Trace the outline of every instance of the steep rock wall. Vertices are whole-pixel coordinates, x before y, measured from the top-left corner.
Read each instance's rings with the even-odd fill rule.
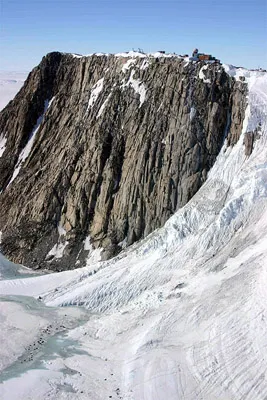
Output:
[[[107,258],[118,252],[122,246],[131,244],[159,227],[179,208],[188,202],[205,180],[228,133],[228,145],[233,145],[240,136],[246,103],[246,85],[229,77],[220,64],[211,64],[186,62],[179,58],[135,58],[108,56],[75,57],[69,54],[49,53],[30,74],[23,88],[11,103],[0,113],[0,133],[5,141],[5,148],[0,159],[0,229],[2,233],[2,251],[12,260],[36,267],[46,267],[58,270],[83,265],[92,248],[103,248],[102,258]]]

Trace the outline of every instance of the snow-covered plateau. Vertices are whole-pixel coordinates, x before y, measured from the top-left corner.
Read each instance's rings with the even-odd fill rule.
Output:
[[[0,110],[2,110],[7,104],[10,100],[12,100],[15,95],[23,85],[25,80],[26,80],[28,73],[26,72],[8,72],[0,71]]]
[[[230,75],[245,78],[249,88],[248,103],[241,137],[234,147],[224,145],[205,183],[189,203],[168,220],[165,226],[111,260],[94,263],[84,268],[57,273],[39,274],[1,259],[0,304],[0,361],[1,377],[0,396],[1,400],[108,399],[141,400],[267,400],[267,130],[267,73],[250,71],[223,66]],[[257,128],[258,134],[252,154],[248,157],[244,151],[244,136]]]

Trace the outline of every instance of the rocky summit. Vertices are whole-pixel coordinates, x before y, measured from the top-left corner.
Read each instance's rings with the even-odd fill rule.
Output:
[[[0,114],[0,230],[2,234],[1,250],[10,260],[36,268],[47,268],[56,270],[69,269],[84,265],[89,260],[109,258],[163,225],[174,212],[188,202],[204,182],[223,144],[225,136],[230,147],[239,140],[245,113],[247,86],[242,80],[236,80],[228,75],[220,63],[195,62],[175,56],[160,56],[127,54],[79,56],[54,52],[44,57],[41,62],[29,75],[22,89]],[[245,142],[247,155],[252,151],[254,135]]]

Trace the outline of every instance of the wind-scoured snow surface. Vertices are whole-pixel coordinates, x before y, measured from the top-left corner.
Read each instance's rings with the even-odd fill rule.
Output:
[[[0,111],[7,105],[10,100],[12,100],[17,93],[23,85],[25,80],[26,80],[28,73],[26,72],[6,72],[0,71]]]
[[[77,399],[178,400],[267,400],[267,152],[267,76],[263,73],[229,69],[232,75],[245,76],[249,88],[248,105],[241,138],[233,148],[224,146],[204,185],[188,204],[169,219],[165,226],[114,259],[104,262],[97,262],[82,269],[36,277],[2,280],[0,284],[1,302],[1,333],[2,385],[0,389],[0,399]],[[250,158],[245,156],[243,141],[245,133],[261,127]],[[81,315],[73,310],[84,310]]]

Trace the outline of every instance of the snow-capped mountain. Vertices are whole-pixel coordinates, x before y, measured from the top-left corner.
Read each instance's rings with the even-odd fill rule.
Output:
[[[2,261],[1,301],[1,352],[2,384],[0,392],[2,399],[94,399],[163,400],[167,399],[208,400],[261,400],[267,397],[266,359],[267,343],[267,301],[265,288],[267,280],[267,73],[237,69],[227,65],[219,67],[247,86],[246,108],[240,136],[229,146],[229,138],[225,138],[221,149],[204,183],[188,203],[177,211],[164,225],[111,260],[99,262],[91,260],[85,268],[31,277],[33,271]]]

